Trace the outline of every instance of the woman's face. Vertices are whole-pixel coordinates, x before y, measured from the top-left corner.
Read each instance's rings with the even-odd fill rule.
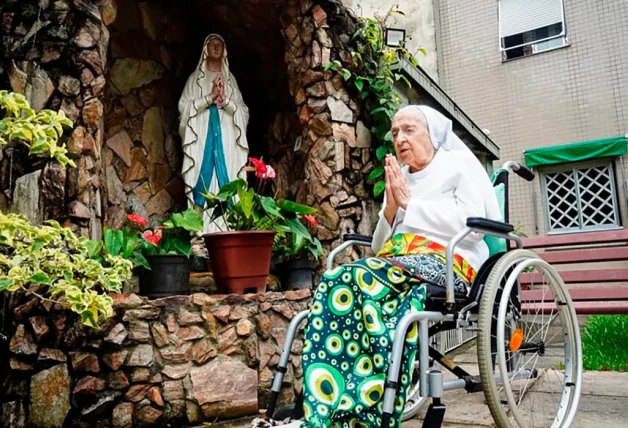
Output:
[[[222,59],[224,51],[224,44],[220,39],[216,38],[211,38],[207,43],[207,59],[213,61]]]
[[[428,130],[424,120],[419,111],[406,110],[402,110],[395,115],[392,125],[392,133],[394,145],[397,157],[402,163],[409,166],[411,172],[415,172],[424,168],[430,163],[434,156],[435,150],[431,142]]]

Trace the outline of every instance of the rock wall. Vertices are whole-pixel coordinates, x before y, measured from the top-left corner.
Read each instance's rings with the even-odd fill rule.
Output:
[[[33,187],[27,187],[30,199],[40,199],[31,213],[34,218],[55,218],[82,235],[97,238],[101,236],[103,212],[103,179],[102,170],[103,116],[104,108],[102,100],[106,82],[105,72],[109,33],[106,26],[113,18],[115,11],[112,0],[104,0],[96,2],[60,0],[23,1],[6,0],[0,8],[2,23],[0,28],[2,51],[1,68],[3,81],[8,82],[14,91],[26,94],[35,110],[46,108],[64,111],[75,123],[75,128],[67,140],[69,152],[77,166],[64,169],[54,162],[27,158],[23,153],[16,152],[9,156],[5,153],[0,162],[0,187],[6,200],[19,199],[24,195],[13,195],[17,179],[28,174],[39,174],[22,180],[39,184],[39,192],[33,192]]]
[[[182,62],[189,52],[190,44],[185,42],[187,27],[179,6],[171,2],[140,2],[133,0],[122,0],[117,2],[117,17],[108,27],[111,33],[108,63],[109,69],[105,100],[105,146],[103,150],[108,199],[105,220],[107,226],[118,227],[123,223],[127,213],[134,212],[154,221],[162,219],[174,210],[184,209],[186,205],[183,183],[180,176],[182,154],[178,126],[177,102],[186,78],[182,72]]]
[[[296,142],[292,153],[286,154],[279,163],[277,170],[281,177],[292,183],[297,200],[319,208],[316,234],[328,251],[340,244],[342,235],[349,233],[371,234],[374,228],[373,219],[376,208],[370,196],[370,189],[365,180],[369,172],[375,167],[370,132],[361,117],[366,116],[359,104],[357,94],[349,89],[340,75],[332,71],[325,72],[324,67],[329,61],[338,60],[347,66],[351,64],[353,48],[351,38],[357,28],[357,20],[338,1],[332,0],[313,3],[304,1],[287,8],[284,13],[286,52],[285,60],[290,78],[290,86],[302,128],[302,132]],[[346,259],[357,259],[363,254],[361,249],[353,249],[347,255]],[[296,159],[303,159],[304,168],[291,169]]]
[[[43,305],[35,298],[12,298],[4,333],[9,340],[0,360],[3,386],[0,395],[2,413],[0,424],[5,427],[88,427],[124,427],[172,424],[199,424],[246,415],[253,415],[267,406],[274,369],[277,365],[289,322],[296,313],[305,309],[311,300],[309,289],[300,292],[272,293],[245,296],[196,294],[149,301],[136,295],[115,295],[115,316],[104,323],[98,331],[83,327],[74,314],[50,305]],[[295,394],[302,390],[301,352],[303,339],[297,338],[280,398],[281,403],[293,402]]]
[[[0,161],[0,187],[5,197],[0,199],[0,210],[13,195],[17,179],[23,178],[28,194],[40,193],[40,201],[32,204],[33,218],[54,218],[86,236],[100,238],[102,225],[119,226],[127,213],[137,212],[156,220],[185,205],[183,186],[178,174],[181,158],[176,104],[191,62],[197,62],[196,44],[189,42],[180,6],[169,2],[124,0],[56,0],[8,0],[0,7],[3,57],[0,72],[15,90],[28,93],[35,108],[61,109],[77,123],[68,140],[68,148],[78,167],[64,169],[53,163],[5,156]],[[278,0],[272,4],[283,7],[278,23],[285,45],[284,63],[276,66],[286,68],[292,107],[283,103],[268,127],[268,157],[278,173],[274,191],[281,197],[292,198],[319,208],[316,234],[327,251],[338,245],[343,234],[355,232],[370,234],[374,227],[372,220],[377,209],[370,196],[370,187],[365,178],[375,165],[366,111],[361,108],[358,95],[336,72],[324,72],[325,65],[333,59],[350,65],[354,48],[351,38],[358,22],[338,0]],[[254,0],[245,0],[246,7],[219,4],[229,19],[221,25],[227,25],[260,6]],[[348,253],[349,260],[361,257],[361,252]],[[190,5],[187,14],[196,6]]]

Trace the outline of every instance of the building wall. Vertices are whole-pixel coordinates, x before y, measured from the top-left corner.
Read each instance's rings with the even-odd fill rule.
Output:
[[[420,65],[434,80],[438,81],[437,57],[434,17],[434,5],[433,0],[343,0],[344,4],[358,16],[369,18],[373,18],[376,14],[383,17],[394,6],[398,5],[398,9],[404,14],[392,14],[388,21],[388,27],[405,29],[407,36],[406,43],[409,50],[418,60]],[[417,52],[420,47],[425,48],[427,52],[425,56]]]
[[[565,0],[568,47],[502,63],[498,36],[498,5],[496,0],[477,0],[469,3],[456,0],[440,0],[440,31],[443,40],[439,52],[443,66],[439,72],[443,78],[440,83],[463,110],[483,129],[489,129],[491,138],[501,149],[501,161],[514,160],[523,162],[523,150],[533,148],[620,135],[628,132],[628,58],[625,54],[625,47],[628,42],[628,3],[624,0],[608,0],[601,2],[582,0]],[[539,179],[535,180],[534,185],[515,179],[511,188],[511,219],[514,223],[521,222],[525,232],[529,235],[535,234],[534,209],[532,190],[535,188],[539,233],[545,233],[545,219]],[[617,185],[620,190],[620,208],[625,221],[626,215],[626,196],[623,191],[623,179],[617,162]]]

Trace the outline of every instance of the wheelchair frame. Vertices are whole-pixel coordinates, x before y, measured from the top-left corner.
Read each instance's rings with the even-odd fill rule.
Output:
[[[463,389],[470,393],[483,391],[480,375],[474,377],[429,345],[429,338],[440,331],[466,328],[478,318],[469,311],[478,305],[483,295],[483,288],[476,294],[475,299],[457,311],[454,290],[454,273],[453,258],[456,246],[470,233],[475,232],[493,236],[515,242],[518,249],[523,249],[522,239],[513,233],[513,225],[502,222],[489,220],[482,218],[468,218],[466,227],[448,243],[446,251],[446,296],[444,312],[432,311],[414,312],[403,317],[398,326],[390,356],[391,360],[384,387],[383,403],[382,428],[388,428],[394,411],[396,394],[400,386],[398,382],[403,360],[403,352],[408,330],[414,323],[418,323],[419,347],[419,367],[427,368],[431,357],[456,376],[458,380],[444,381],[442,373],[438,370],[419,369],[419,395],[425,398],[432,397],[432,403],[424,420],[424,427],[441,427],[446,407],[440,401],[445,391]],[[289,326],[279,362],[273,382],[267,416],[273,417],[281,388],[284,375],[287,371],[292,345],[299,326],[308,316],[309,309],[296,314]],[[344,242],[330,253],[326,261],[327,270],[332,269],[335,257],[352,245],[370,246],[370,237],[357,236]],[[502,168],[510,172],[514,172],[530,181],[535,177],[531,171],[515,162],[507,162]],[[536,371],[522,370],[519,374],[508,379],[515,380],[536,378]],[[536,257],[523,263],[527,266],[544,262]],[[495,380],[499,382],[502,377],[498,374],[494,374]],[[430,322],[438,323],[429,327]],[[467,298],[471,297],[468,289]]]

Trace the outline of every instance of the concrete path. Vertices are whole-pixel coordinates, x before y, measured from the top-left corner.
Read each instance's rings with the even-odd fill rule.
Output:
[[[628,373],[606,372],[585,372],[581,397],[573,428],[624,428],[628,426]],[[465,390],[446,391],[443,401],[447,406],[444,428],[485,427],[495,427],[488,407],[485,402],[483,393],[467,394]],[[472,374],[478,374],[476,348],[472,347],[465,352],[453,358],[458,363]],[[422,413],[416,419],[407,421],[402,424],[402,428],[419,428],[422,424]],[[544,393],[537,393],[541,399],[551,396],[543,397]],[[447,375],[446,379],[454,378]]]
[[[623,428],[628,427],[628,373],[604,372],[585,372],[581,398],[573,428]],[[443,401],[447,406],[444,428],[495,427],[493,420],[488,407],[485,402],[483,393],[468,394],[463,390],[446,391]],[[475,346],[471,345],[452,359],[472,374],[478,374],[476,351]],[[210,425],[215,428],[249,428],[252,417],[235,421],[217,423]],[[416,418],[403,423],[401,428],[421,428],[423,414],[419,414]],[[444,379],[454,379],[454,377],[446,373]],[[537,382],[543,381],[541,377]]]

